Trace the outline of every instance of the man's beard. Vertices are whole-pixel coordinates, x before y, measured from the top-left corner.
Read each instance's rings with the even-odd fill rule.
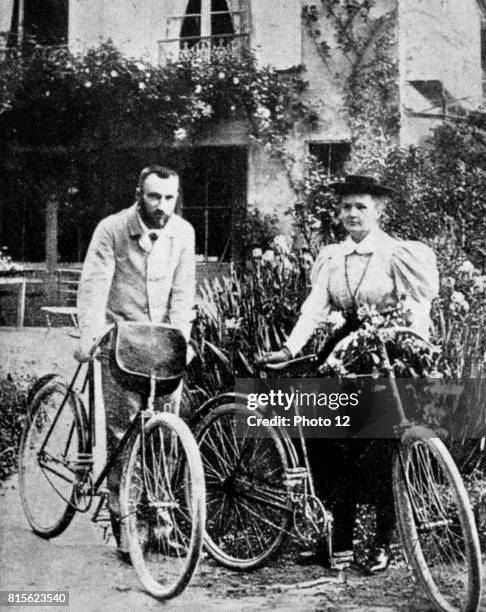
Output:
[[[155,212],[151,214],[147,211],[145,204],[143,202],[139,204],[139,213],[142,220],[146,226],[152,229],[160,229],[164,227],[168,221],[170,216],[163,212],[157,213]]]

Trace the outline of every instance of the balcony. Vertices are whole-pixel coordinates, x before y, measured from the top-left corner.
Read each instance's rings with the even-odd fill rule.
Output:
[[[215,58],[223,58],[228,56],[234,58],[240,58],[243,51],[249,47],[249,20],[248,11],[208,11],[168,17],[166,24],[166,38],[158,42],[158,49],[159,63],[163,66],[168,60],[177,61],[189,61],[197,59],[208,61]]]

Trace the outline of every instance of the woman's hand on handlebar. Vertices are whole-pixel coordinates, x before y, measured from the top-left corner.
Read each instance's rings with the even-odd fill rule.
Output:
[[[258,361],[259,365],[271,364],[280,363],[288,361],[292,359],[292,355],[287,347],[283,347],[283,348],[277,351],[269,352],[265,353]]]

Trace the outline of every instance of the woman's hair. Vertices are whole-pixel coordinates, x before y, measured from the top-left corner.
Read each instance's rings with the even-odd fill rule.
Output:
[[[385,213],[386,215],[387,206],[389,201],[389,197],[384,195],[380,195],[382,196],[373,196],[374,198],[376,207],[379,212],[381,218]]]

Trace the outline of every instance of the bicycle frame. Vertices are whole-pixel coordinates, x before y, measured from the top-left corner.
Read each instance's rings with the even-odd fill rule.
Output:
[[[92,357],[88,364],[87,370],[81,388],[81,395],[88,389],[88,401],[89,407],[87,425],[85,433],[85,453],[79,453],[76,462],[66,461],[66,458],[76,425],[73,420],[64,451],[61,460],[45,452],[48,442],[70,397],[78,398],[74,389],[83,367],[81,362],[77,367],[63,399],[55,415],[39,451],[38,458],[42,468],[53,473],[62,479],[76,485],[81,488],[86,485],[86,475],[88,475],[88,483],[91,479],[93,466],[93,451],[96,440],[96,423],[95,414],[96,408],[95,371],[95,351],[112,330],[112,325],[96,342],[92,350]],[[155,381],[153,376],[150,381],[150,392],[145,406],[141,407],[129,425],[121,439],[109,455],[95,481],[90,483],[89,487],[81,492],[82,495],[87,495],[91,498],[98,494],[103,482],[115,462],[121,455],[135,431],[141,431],[143,440],[143,424],[154,412]],[[69,481],[67,477],[44,462],[47,456],[50,461],[60,464],[73,473],[73,480]],[[77,511],[84,512],[89,510],[91,503],[87,503],[85,508],[75,505]],[[72,505],[72,500],[64,500]],[[144,445],[142,440],[142,450],[144,453]]]
[[[275,428],[285,447],[291,467],[285,479],[285,483],[289,489],[304,491],[301,495],[304,505],[308,505],[310,500],[317,499],[312,472],[308,456],[307,445],[300,422],[298,428],[298,435],[302,458],[298,454],[294,442],[290,437],[285,427],[277,426]],[[384,340],[380,342],[380,352],[389,380],[395,407],[399,422],[394,428],[396,435],[396,445],[398,449],[400,438],[404,431],[414,425],[406,416],[396,380],[395,372],[391,364]],[[301,365],[305,363],[318,364],[320,358],[316,353],[278,364],[269,364],[265,366],[268,370],[281,371],[293,365]],[[368,447],[356,461],[361,461],[368,451]],[[305,515],[312,514],[307,506],[304,510]],[[291,493],[294,504],[297,499],[296,495]],[[403,328],[406,333],[414,333],[407,328]],[[344,483],[340,486],[344,487],[348,485]],[[296,407],[296,415],[299,409]],[[324,508],[325,514],[328,511]],[[400,332],[402,328],[397,328]]]

